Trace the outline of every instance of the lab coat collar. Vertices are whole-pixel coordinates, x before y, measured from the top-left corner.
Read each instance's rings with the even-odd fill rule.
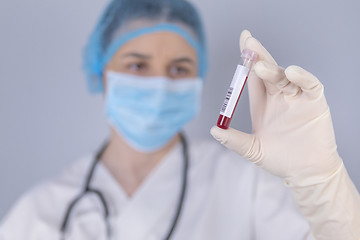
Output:
[[[104,165],[100,161],[96,171],[91,186],[102,191],[109,205],[111,217],[110,220],[114,234],[114,239],[151,239],[150,232],[159,235],[153,237],[159,239],[164,235],[169,228],[175,213],[179,198],[182,176],[183,162],[182,147],[179,142],[164,158],[154,169],[131,198],[129,198]],[[159,225],[159,221],[165,222]],[[155,227],[160,229],[154,230]]]

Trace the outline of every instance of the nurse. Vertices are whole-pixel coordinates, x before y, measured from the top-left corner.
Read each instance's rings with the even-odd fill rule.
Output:
[[[191,4],[183,0],[113,0],[105,10],[94,30],[85,49],[84,64],[90,92],[104,94],[105,110],[111,133],[109,139],[99,151],[83,158],[59,175],[26,193],[15,205],[0,225],[0,240],[41,239],[135,239],[254,239],[258,240],[319,239],[360,239],[360,197],[345,170],[337,151],[329,112],[320,82],[312,75],[299,67],[293,66],[284,69],[278,66],[272,57],[248,31],[243,31],[240,38],[240,47],[256,51],[260,58],[249,78],[249,93],[254,133],[247,134],[231,129],[225,131],[215,127],[210,131],[216,139],[233,151],[229,151],[214,142],[195,142],[180,133],[184,126],[199,112],[200,98],[206,70],[206,53],[204,33],[198,13]]]

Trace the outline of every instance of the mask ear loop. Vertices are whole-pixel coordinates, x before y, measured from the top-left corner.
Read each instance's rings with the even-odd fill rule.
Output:
[[[111,230],[109,220],[109,209],[107,204],[103,195],[100,191],[93,189],[90,188],[91,179],[92,179],[95,169],[96,166],[99,161],[101,156],[105,150],[108,145],[108,141],[106,141],[97,153],[95,157],[95,159],[91,167],[87,177],[86,180],[85,187],[81,193],[70,203],[67,210],[60,229],[61,235],[61,240],[65,240],[65,234],[70,221],[70,216],[78,202],[85,196],[89,193],[94,193],[100,200],[103,206],[104,212],[104,216],[106,224],[106,231],[108,239],[110,239],[111,234]]]

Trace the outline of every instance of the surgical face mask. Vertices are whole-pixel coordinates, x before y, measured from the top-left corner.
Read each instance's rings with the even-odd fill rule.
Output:
[[[196,116],[199,111],[203,81],[199,78],[173,80],[163,77],[143,77],[132,75],[113,72],[107,72],[107,85],[105,105],[107,118],[109,122],[131,147],[142,152],[153,152],[163,147],[192,119]]]

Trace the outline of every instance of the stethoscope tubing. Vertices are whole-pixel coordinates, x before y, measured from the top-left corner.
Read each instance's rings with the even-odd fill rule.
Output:
[[[102,145],[100,149],[97,153],[92,164],[90,169],[87,175],[84,187],[80,194],[73,199],[68,206],[61,224],[60,230],[61,236],[61,240],[66,240],[66,234],[70,221],[71,214],[78,203],[88,194],[95,194],[99,199],[103,207],[103,212],[106,225],[106,231],[107,239],[110,240],[112,235],[111,228],[109,221],[109,208],[105,198],[101,191],[96,189],[91,188],[90,184],[94,174],[97,165],[103,153],[108,145],[108,141]],[[165,236],[164,240],[169,240],[173,234],[175,230],[181,214],[183,208],[184,202],[186,196],[186,192],[188,181],[189,158],[189,154],[188,145],[185,137],[183,133],[180,133],[180,138],[182,146],[183,159],[184,161],[182,175],[182,181],[181,190],[175,214],[170,228]]]

